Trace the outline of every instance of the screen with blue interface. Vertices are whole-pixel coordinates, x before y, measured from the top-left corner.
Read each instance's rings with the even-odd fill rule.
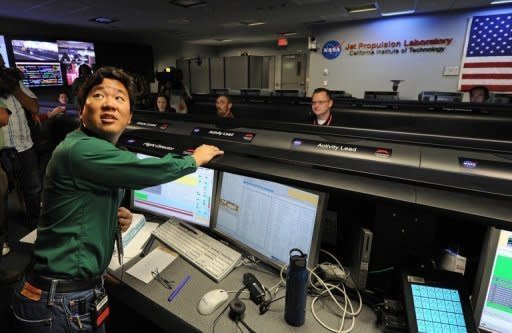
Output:
[[[479,326],[481,328],[493,332],[512,332],[512,232],[501,230],[500,234],[490,280],[488,286]]]
[[[221,176],[220,187],[217,198],[217,212],[215,218],[215,231],[225,236],[250,252],[276,266],[289,263],[290,249],[298,248],[308,255],[308,265],[315,264],[317,247],[318,228],[324,200],[321,194],[307,191],[278,183],[224,172]]]
[[[6,45],[4,36],[2,35],[0,35],[0,55],[4,61],[5,67],[10,67],[9,65],[9,61],[7,53]]]
[[[467,332],[460,296],[458,291],[454,289],[437,287],[415,284],[411,284],[412,294],[417,325],[419,333],[433,333],[440,332],[463,333]]]
[[[171,182],[139,190],[133,191],[132,200],[132,208],[165,217],[176,217],[189,222],[202,226],[209,227],[215,178],[214,170],[200,167],[196,172],[185,176]],[[141,153],[136,155],[140,158],[155,158]]]

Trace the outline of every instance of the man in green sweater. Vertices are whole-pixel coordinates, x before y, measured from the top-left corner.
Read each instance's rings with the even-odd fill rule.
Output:
[[[42,327],[51,325],[53,332],[84,331],[104,332],[104,327],[100,311],[90,311],[93,305],[105,299],[101,276],[105,271],[112,256],[117,228],[124,232],[131,223],[131,211],[120,206],[122,192],[119,188],[138,189],[171,181],[195,171],[197,167],[208,162],[214,157],[224,153],[216,147],[207,145],[199,146],[192,155],[184,157],[169,154],[161,158],[138,159],[134,153],[118,149],[115,145],[122,133],[131,121],[134,99],[133,79],[121,70],[109,66],[98,70],[84,82],[79,94],[80,114],[80,129],[70,133],[54,152],[47,168],[43,193],[43,212],[34,251],[35,264],[15,292],[13,305],[18,332],[35,332]]]

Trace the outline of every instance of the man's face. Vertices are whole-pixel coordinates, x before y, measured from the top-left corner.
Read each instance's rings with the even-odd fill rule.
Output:
[[[68,102],[68,98],[66,94],[62,93],[60,95],[59,93],[58,102],[61,104],[67,104]]]
[[[227,115],[230,111],[232,106],[232,103],[229,103],[227,98],[225,96],[221,96],[217,98],[216,103],[217,114],[219,117],[223,117]]]
[[[83,108],[80,114],[80,119],[85,128],[91,131],[100,137],[115,143],[124,130],[131,121],[132,115],[130,111],[130,103],[128,91],[123,84],[119,81],[112,79],[105,78],[101,84],[94,86],[88,94]]]
[[[317,93],[312,96],[312,110],[316,116],[319,116],[324,115],[329,112],[329,111],[333,104],[333,101],[328,97],[327,93],[322,91]]]
[[[470,102],[475,103],[481,103],[485,102],[485,94],[484,90],[480,89],[475,89],[472,93],[472,95],[470,99]]]

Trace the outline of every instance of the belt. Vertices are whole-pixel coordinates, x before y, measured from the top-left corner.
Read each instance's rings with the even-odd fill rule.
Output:
[[[59,292],[61,293],[79,291],[87,290],[95,288],[97,286],[101,285],[101,276],[97,276],[89,278],[79,279],[60,279],[42,275],[36,272],[30,271],[26,273],[26,279],[29,283],[42,290],[49,291],[51,290],[52,281],[57,281],[56,284],[55,292]]]

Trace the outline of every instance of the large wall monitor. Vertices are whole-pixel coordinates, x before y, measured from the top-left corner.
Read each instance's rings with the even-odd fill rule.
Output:
[[[214,217],[214,230],[234,243],[272,266],[279,267],[289,262],[289,251],[294,248],[298,248],[308,255],[308,265],[311,267],[316,264],[318,256],[318,239],[320,223],[325,206],[326,194],[305,190],[274,182],[230,173],[224,172],[219,175],[219,186],[217,194]]]
[[[16,67],[22,71],[24,77],[23,82],[27,87],[46,87],[61,86],[63,83],[62,74],[58,57],[58,48],[57,43],[53,42],[25,40],[13,40],[11,41]]]
[[[133,191],[131,207],[135,210],[141,211],[164,217],[176,217],[189,222],[200,226],[209,227],[214,190],[215,180],[215,170],[199,167],[196,172],[185,176],[171,182],[139,190]],[[137,155],[140,159],[153,157],[138,153]]]
[[[2,58],[6,67],[10,67],[9,65],[9,61],[6,48],[5,39],[3,35],[0,35],[0,55]]]
[[[475,318],[478,326],[481,330],[491,332],[512,332],[512,232],[490,228],[481,258],[481,262],[479,271],[482,275],[476,278],[474,298]]]
[[[58,56],[60,63],[64,65],[66,74],[66,81],[68,85],[72,84],[79,74],[78,70],[81,65],[85,64],[92,68],[93,68],[96,63],[96,58],[93,43],[78,41],[57,40],[58,50]]]

